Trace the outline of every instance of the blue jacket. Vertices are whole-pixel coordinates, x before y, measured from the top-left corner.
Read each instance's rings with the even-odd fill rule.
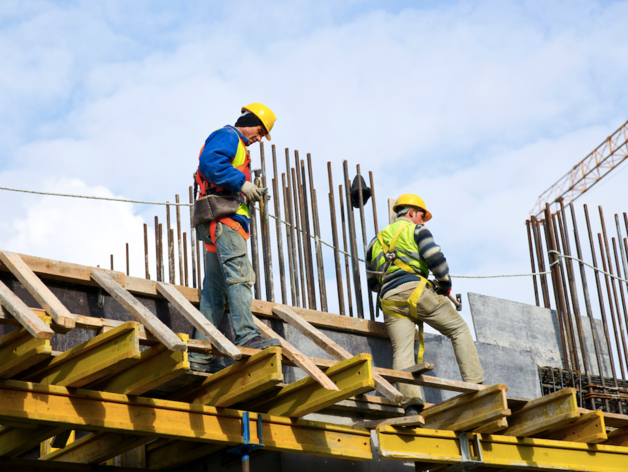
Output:
[[[245,175],[231,165],[231,161],[236,155],[239,139],[240,137],[244,144],[247,145],[249,140],[242,135],[235,127],[228,125],[211,133],[205,142],[204,148],[200,155],[199,162],[199,168],[203,176],[213,184],[219,187],[230,190],[238,193],[246,180]],[[231,218],[241,224],[244,229],[248,232],[249,226],[249,221],[244,215],[233,215]]]

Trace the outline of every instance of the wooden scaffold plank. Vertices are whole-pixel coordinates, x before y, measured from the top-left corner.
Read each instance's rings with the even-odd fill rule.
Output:
[[[73,387],[80,387],[110,375],[124,370],[135,361],[140,359],[139,338],[139,323],[130,321],[117,327],[54,357],[48,362],[41,363],[23,374],[22,380],[34,381],[39,383]]]
[[[38,316],[0,280],[0,304],[6,308],[21,325],[25,329],[35,338],[40,339],[51,339],[55,333],[47,323],[46,323]]]
[[[270,347],[246,359],[242,360],[211,375],[205,380],[180,391],[174,394],[170,399],[196,404],[200,404],[221,407],[227,407],[261,394],[268,391],[283,380],[281,356],[282,350],[278,347]]]
[[[0,384],[0,422],[6,420],[27,423],[57,424],[72,429],[87,429],[159,437],[191,440],[200,442],[233,445],[242,443],[242,411],[149,398],[127,396],[118,394],[8,380],[2,380]],[[262,425],[265,448],[269,450],[306,453],[316,455],[361,460],[371,460],[370,435],[366,429],[266,415],[262,415]],[[259,442],[257,434],[257,414],[250,414],[251,443]]]
[[[278,305],[273,308],[273,312],[283,320],[292,326],[336,359],[342,361],[354,357],[350,353],[340,346],[319,330],[306,321],[287,307]],[[403,395],[386,380],[377,373],[373,371],[373,379],[375,383],[375,389],[387,398],[393,401],[400,403],[403,399]]]
[[[339,388],[338,392],[331,391],[323,388],[308,377],[283,387],[279,390],[266,395],[245,405],[245,410],[260,411],[273,415],[300,417],[325,408],[337,402],[362,393],[372,390],[374,386],[371,367],[371,356],[367,354],[360,354],[351,358],[336,364],[328,369],[326,373],[329,377]]]
[[[171,350],[179,351],[183,351],[187,349],[186,344],[169,328],[134,297],[108,274],[102,271],[94,270],[91,275],[92,279],[98,283],[103,288],[133,316],[140,322],[156,337]]]
[[[58,300],[50,290],[35,274],[24,262],[17,254],[6,251],[0,251],[0,259],[29,292],[60,327],[66,331],[73,329],[76,321],[76,316],[70,313],[68,309]]]
[[[0,378],[10,378],[26,370],[52,356],[52,351],[50,340],[45,338],[35,338],[24,328],[20,327],[3,336],[0,340]],[[51,319],[46,316],[42,322],[45,326],[49,326]]]
[[[197,309],[172,285],[161,282],[157,282],[157,290],[197,329],[223,354],[235,360],[240,360],[242,356],[240,350],[230,341]]]

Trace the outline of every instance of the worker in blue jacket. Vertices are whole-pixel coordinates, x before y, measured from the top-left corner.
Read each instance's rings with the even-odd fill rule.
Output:
[[[198,169],[195,175],[195,183],[200,191],[199,198],[208,195],[242,195],[242,202],[235,213],[196,227],[198,238],[204,242],[206,247],[205,272],[200,307],[200,311],[215,327],[219,327],[225,310],[225,301],[229,304],[230,321],[234,331],[236,345],[259,349],[281,345],[277,339],[261,339],[260,331],[255,325],[251,311],[252,293],[251,289],[255,281],[255,276],[248,258],[246,241],[249,237],[249,208],[247,202],[259,202],[266,190],[251,183],[250,166],[251,159],[247,147],[265,138],[270,141],[270,132],[276,119],[275,114],[267,107],[259,103],[254,103],[242,108],[242,114],[233,126],[228,125],[211,133],[200,152]],[[212,356],[198,353],[190,353],[191,370],[211,372],[219,368],[212,362]],[[206,340],[199,331],[195,329],[193,338]]]

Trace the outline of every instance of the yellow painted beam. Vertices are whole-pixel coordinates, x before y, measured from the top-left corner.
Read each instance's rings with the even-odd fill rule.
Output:
[[[234,445],[242,443],[242,411],[179,402],[78,389],[70,389],[54,385],[44,385],[3,379],[0,383],[0,423],[5,420],[26,423],[54,424],[73,429],[86,429],[167,438],[172,438],[227,445]],[[369,433],[366,429],[267,415],[262,415],[264,444],[268,450],[305,453],[328,457],[335,457],[359,460],[368,460],[372,458]],[[250,414],[251,443],[258,442],[257,431],[257,414]]]
[[[146,467],[152,469],[159,469],[176,467],[213,453],[223,448],[225,445],[187,441],[183,441],[168,439],[160,439],[146,446]]]
[[[67,428],[57,425],[49,425],[33,429],[31,428],[20,428],[5,426],[0,426],[0,456],[12,457],[16,457],[36,447],[42,442],[66,430]]]
[[[628,447],[628,426],[623,428],[619,428],[612,431],[608,435],[608,440],[603,444],[608,445],[613,445],[617,446]]]
[[[159,344],[141,352],[141,358],[127,369],[114,376],[90,385],[90,389],[130,395],[141,395],[185,373],[190,369],[187,351],[170,351],[164,344]],[[186,343],[189,337],[185,334],[177,334]]]
[[[337,402],[374,389],[375,385],[371,365],[371,356],[367,354],[361,354],[336,364],[324,372],[339,388],[338,392],[325,389],[312,379],[308,377],[284,387],[277,391],[267,395],[246,405],[245,408],[280,416],[299,417],[317,411]]]
[[[527,437],[538,434],[574,421],[580,417],[580,413],[577,405],[576,392],[574,388],[567,388],[557,392],[538,398],[527,403],[520,409],[512,413],[508,420],[509,427],[500,433],[506,436]]]
[[[485,466],[493,469],[511,470],[523,468],[527,471],[540,471],[563,470],[595,472],[628,472],[628,448],[532,438],[518,438],[495,435],[479,435],[482,458]],[[436,466],[451,464],[460,464],[462,460],[458,433],[439,430],[399,428],[384,426],[377,429],[379,452],[381,458],[432,463]],[[473,459],[479,459],[477,452],[472,446]]]
[[[210,376],[205,380],[174,394],[171,399],[192,403],[223,407],[227,407],[254,397],[268,391],[283,380],[281,357],[282,351],[280,347],[271,347],[256,354],[247,359],[242,360]]]
[[[474,429],[472,432],[478,434],[493,434],[502,431],[508,427],[508,421],[506,417],[499,419],[486,424]]]
[[[50,362],[42,364],[33,370],[29,371],[23,380],[34,381],[43,384],[51,384],[72,387],[81,387],[102,378],[125,369],[132,363],[140,358],[139,341],[139,322],[127,322],[119,326],[71,349],[53,358]]]
[[[453,431],[468,431],[486,424],[509,416],[511,412],[508,408],[506,395],[507,387],[501,384],[497,384],[478,392],[461,395],[423,410],[421,414],[425,420],[425,428],[434,429],[443,429]]]
[[[108,460],[147,442],[151,440],[151,437],[132,435],[134,434],[119,434],[107,432],[101,432],[97,433],[92,433],[80,439],[69,444],[65,448],[52,451],[40,458],[43,460],[53,461],[87,463],[90,464],[98,464]]]
[[[0,378],[10,378],[15,375],[28,369],[34,365],[52,356],[52,350],[49,339],[39,339],[35,338],[24,328],[17,328],[0,338]],[[41,317],[46,326],[50,326],[51,322],[51,318],[47,317]]]
[[[603,412],[599,411],[593,411],[581,415],[580,417],[573,422],[551,430],[547,433],[543,433],[540,437],[547,439],[554,439],[564,441],[587,443],[591,444],[602,443],[608,439],[605,425]]]

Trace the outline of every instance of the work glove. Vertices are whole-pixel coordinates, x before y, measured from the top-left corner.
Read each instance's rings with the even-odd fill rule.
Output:
[[[257,202],[261,201],[263,194],[267,192],[267,188],[260,188],[250,182],[246,181],[240,190],[240,192],[244,194],[249,201]]]
[[[437,286],[435,283],[436,289],[436,293],[439,295],[447,296],[451,293],[452,289],[451,282],[439,281]]]

